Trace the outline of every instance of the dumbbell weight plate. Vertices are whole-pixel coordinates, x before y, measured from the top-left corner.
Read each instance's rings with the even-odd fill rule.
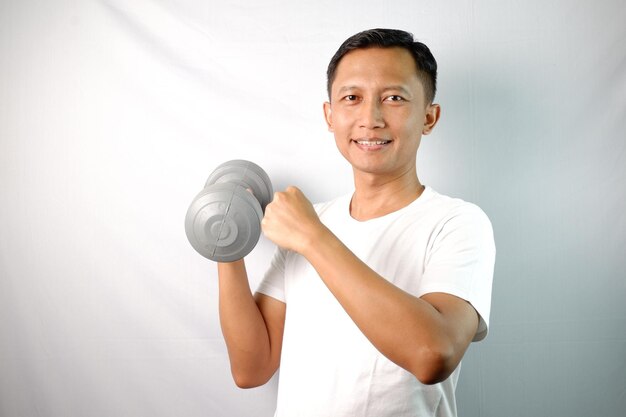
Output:
[[[213,184],[222,183],[231,183],[238,184],[247,189],[249,189],[259,202],[264,213],[266,205],[270,202],[273,197],[273,188],[269,177],[265,171],[259,166],[252,162],[244,160],[231,160],[220,165],[212,172],[206,182],[205,187]]]
[[[254,248],[258,241],[261,233],[260,224],[263,214],[261,206],[255,197],[243,186],[231,183],[215,184],[199,193],[189,207],[185,220],[185,229],[188,240],[197,252],[208,259],[219,262],[230,262],[243,258]]]

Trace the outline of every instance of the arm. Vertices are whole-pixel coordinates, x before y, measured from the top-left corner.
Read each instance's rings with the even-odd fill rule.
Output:
[[[464,300],[448,294],[434,293],[418,298],[398,288],[379,275],[360,260],[320,222],[313,208],[300,191],[292,187],[285,192],[276,194],[274,200],[266,209],[266,215],[262,224],[265,235],[278,245],[297,252],[306,257],[330,290],[363,333],[382,354],[417,377],[421,382],[429,384],[443,381],[457,367],[476,331],[478,324],[478,315],[472,306]]]
[[[285,304],[270,297],[260,294],[253,297],[250,288],[244,261],[240,260],[230,263],[218,263],[219,287],[219,304],[220,322],[227,347],[231,366],[231,371],[236,384],[242,388],[250,388],[265,384],[276,371],[279,365],[285,314]]]

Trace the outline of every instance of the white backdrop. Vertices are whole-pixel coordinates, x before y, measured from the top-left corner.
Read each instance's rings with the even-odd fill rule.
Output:
[[[218,321],[215,265],[196,254],[185,239],[183,221],[187,207],[215,165],[232,158],[251,159],[267,169],[277,190],[295,183],[317,202],[351,190],[351,172],[339,155],[322,119],[326,63],[346,36],[375,26],[407,29],[431,47],[440,65],[438,100],[444,116],[434,134],[424,138],[419,159],[420,179],[439,191],[478,203],[492,219],[498,247],[490,337],[469,348],[457,393],[462,416],[621,416],[626,408],[626,142],[626,4],[622,1],[487,1],[331,1],[71,0],[0,0],[0,416],[272,416],[276,380],[264,387],[245,391],[233,387]],[[247,261],[253,287],[259,281],[274,247],[263,239]]]

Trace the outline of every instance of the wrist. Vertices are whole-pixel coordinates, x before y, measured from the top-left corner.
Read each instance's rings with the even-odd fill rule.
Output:
[[[333,239],[337,239],[331,231],[326,226],[321,223],[320,222],[318,227],[313,228],[311,232],[307,234],[305,239],[299,252],[301,255],[310,260],[318,252],[329,246],[332,242]]]

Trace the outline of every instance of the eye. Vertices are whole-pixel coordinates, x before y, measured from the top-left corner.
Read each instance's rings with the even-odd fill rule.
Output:
[[[355,101],[358,99],[358,96],[354,95],[347,95],[343,97],[343,100],[346,101],[350,102]]]
[[[396,102],[405,101],[405,100],[402,96],[396,95],[392,95],[385,98],[386,101]]]

